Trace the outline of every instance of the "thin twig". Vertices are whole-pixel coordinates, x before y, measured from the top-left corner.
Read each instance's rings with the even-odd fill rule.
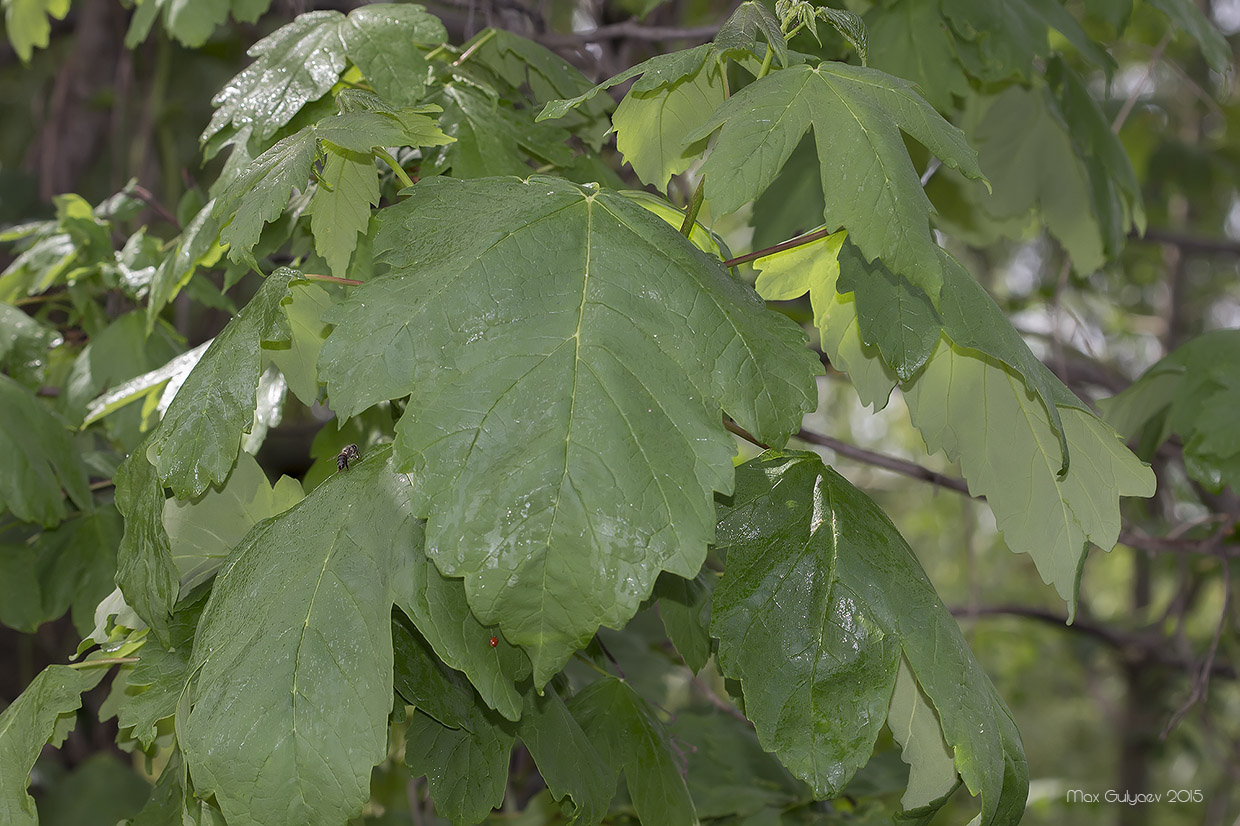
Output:
[[[824,227],[817,230],[770,247],[759,250],[725,261],[724,265],[729,268],[764,257],[811,243],[828,236],[838,231]]]
[[[1225,556],[1220,558],[1223,576],[1224,595],[1219,621],[1200,669],[1194,678],[1192,690],[1187,700],[1172,716],[1161,733],[1161,739],[1165,740],[1171,732],[1195,704],[1208,696],[1209,681],[1212,674],[1223,628],[1227,623],[1230,610],[1231,597],[1230,566],[1229,560]]]
[[[134,184],[131,189],[131,192],[156,212],[160,217],[180,230],[182,226],[180,222],[173,213],[168,210],[152,193],[140,184]]]
[[[592,31],[567,34],[552,33],[539,36],[535,38],[545,45],[554,46],[570,46],[612,40],[667,41],[704,41],[712,39],[719,30],[719,25],[692,27],[644,26],[633,19],[622,23],[600,26]]]
[[[325,274],[309,273],[303,273],[301,277],[308,280],[315,280],[348,285],[356,286],[364,284],[364,281],[333,276]]]
[[[967,495],[971,495],[965,480],[943,474],[909,461],[871,451],[826,435],[802,429],[795,436],[800,439],[809,443],[828,448],[851,459],[917,479]],[[973,496],[981,501],[985,497]]]
[[[1146,84],[1171,39],[1173,30],[1169,29],[1152,52],[1144,73],[1129,95],[1112,124],[1112,132],[1118,135],[1140,96],[1144,92]]]

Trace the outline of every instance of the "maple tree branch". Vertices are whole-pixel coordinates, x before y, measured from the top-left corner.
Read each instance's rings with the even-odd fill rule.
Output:
[[[824,227],[811,232],[766,248],[724,261],[724,265],[729,268],[780,252],[808,244],[830,235],[837,231]]]
[[[620,23],[601,26],[592,31],[567,34],[555,33],[540,35],[536,38],[545,45],[558,46],[570,46],[612,40],[667,41],[704,41],[713,38],[719,30],[719,24],[693,27],[655,26],[642,25],[634,19]]]
[[[1240,241],[1227,238],[1213,238],[1188,234],[1160,228],[1147,228],[1144,235],[1130,234],[1130,240],[1175,246],[1189,252],[1208,254],[1220,254],[1240,256]]]
[[[826,435],[802,429],[795,436],[800,439],[809,443],[828,448],[851,459],[955,491],[970,496],[967,484],[965,480],[935,471],[910,461],[868,450]],[[985,497],[972,497],[981,500]]]

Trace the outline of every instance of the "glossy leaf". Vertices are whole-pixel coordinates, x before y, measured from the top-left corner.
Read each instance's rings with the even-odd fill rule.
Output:
[[[281,304],[296,273],[284,267],[268,277],[250,303],[214,339],[172,400],[158,430],[148,440],[147,455],[164,482],[179,499],[201,495],[209,485],[226,479],[239,451],[243,429],[251,424],[257,404],[257,390],[262,367],[261,342],[289,340],[291,332]]]
[[[177,714],[178,737],[200,796],[214,794],[229,824],[336,824],[358,815],[369,796],[371,768],[386,755],[387,721],[392,701],[391,585],[411,551],[407,538],[410,527],[408,481],[391,471],[388,452],[379,450],[327,482],[295,508],[254,528],[217,576],[195,638],[185,711]]]
[[[139,400],[143,400],[143,425],[147,424],[149,416],[153,413],[163,414],[172,398],[211,344],[210,340],[182,354],[162,366],[123,383],[102,394],[88,404],[82,427],[87,426]],[[169,395],[169,388],[174,391]]]
[[[742,681],[747,716],[753,721],[760,741],[822,796],[837,793],[867,759],[887,714],[902,654],[939,714],[943,736],[954,750],[955,765],[971,792],[982,797],[982,824],[1016,824],[1024,810],[1029,777],[1019,736],[1008,712],[905,542],[880,508],[812,454],[771,452],[739,468],[735,496],[720,502],[719,547],[727,553],[728,567],[715,593],[711,633],[719,638],[719,663],[724,674]]]
[[[62,340],[56,330],[36,320],[18,308],[0,302],[0,367],[10,376],[26,386],[32,386],[38,383],[50,349]]]
[[[527,175],[531,171],[526,159],[533,157],[559,166],[568,164],[572,157],[566,144],[569,133],[555,125],[531,123],[528,112],[520,112],[489,96],[470,82],[457,79],[448,82],[429,99],[443,107],[441,119],[446,134],[456,141],[452,143],[443,142],[442,148],[430,155],[430,171],[438,173],[451,169],[455,177],[470,178],[498,175]]]
[[[118,550],[116,581],[125,601],[164,643],[168,643],[168,620],[179,594],[179,576],[171,551],[170,541],[163,523],[165,500],[164,487],[155,468],[148,459],[148,449],[153,437],[148,437],[119,467],[114,478],[116,507],[125,519],[124,533]]]
[[[51,527],[65,518],[67,511],[62,490],[79,509],[88,510],[93,506],[86,473],[67,424],[29,390],[6,375],[0,375],[0,438],[0,454],[7,458],[0,464],[0,509],[9,509],[19,520],[35,522]]]
[[[813,375],[819,368],[794,326],[764,309],[754,295],[660,219],[623,196],[591,191],[552,178],[422,181],[405,202],[388,209],[376,247],[392,272],[359,288],[326,319],[337,324],[319,360],[335,410],[348,417],[379,400],[413,394],[397,430],[396,457],[415,474],[415,513],[428,515],[427,553],[447,576],[464,577],[471,608],[483,624],[499,623],[507,639],[529,651],[539,687],[602,625],[621,627],[649,593],[659,569],[695,576],[712,532],[708,493],[730,485],[732,444],[718,419],[719,406],[766,441],[785,440],[814,399]]]
[[[569,710],[615,773],[623,770],[637,816],[644,826],[688,826],[697,822],[694,806],[669,736],[650,705],[627,684],[608,676],[594,683],[575,695],[569,702]]]
[[[38,819],[35,802],[26,791],[32,767],[46,743],[63,737],[71,727],[76,710],[81,707],[81,694],[97,685],[106,672],[106,668],[74,668],[63,665],[51,665],[44,669],[0,715],[0,821],[9,826],[36,826]]]
[[[386,99],[399,106],[413,105],[419,102],[424,94],[428,64],[420,51],[413,45],[436,46],[446,41],[447,35],[442,23],[420,5],[384,3],[365,6],[352,11],[341,26],[341,37],[349,57],[359,68],[376,91]]]
[[[216,201],[210,200],[204,205],[187,225],[177,240],[175,251],[162,262],[151,282],[147,310],[147,328],[151,329],[165,306],[183,289],[199,266],[213,266],[223,253],[223,248],[217,243],[221,225],[219,220],[213,216]]]
[[[800,65],[772,73],[732,96],[702,128],[688,137],[702,138],[723,126],[713,150],[702,167],[706,196],[714,212],[731,213],[758,196],[769,186],[809,127],[813,127],[821,169],[821,183],[826,199],[823,217],[829,227],[843,226],[868,260],[878,256],[890,267],[936,298],[942,283],[941,269],[928,221],[932,210],[903,142],[902,129],[950,166],[973,178],[981,178],[976,156],[960,131],[946,122],[904,81],[876,70],[839,63],[823,63],[818,66]]]

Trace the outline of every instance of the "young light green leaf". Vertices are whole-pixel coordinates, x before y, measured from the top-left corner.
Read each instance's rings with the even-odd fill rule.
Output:
[[[415,513],[428,515],[427,553],[447,576],[464,577],[471,608],[483,624],[499,623],[507,639],[530,652],[537,686],[543,685],[601,624],[620,628],[649,593],[659,569],[695,576],[712,533],[709,492],[729,487],[733,445],[717,418],[719,407],[765,441],[783,442],[813,403],[818,362],[802,345],[804,335],[659,218],[623,196],[537,176],[527,179],[423,180],[406,201],[388,209],[376,246],[391,272],[360,287],[326,319],[336,324],[319,361],[336,413],[348,417],[378,401],[413,394],[397,430],[396,455],[402,467],[415,470]]]
[[[718,546],[727,553],[728,567],[715,593],[711,633],[719,638],[719,663],[724,674],[742,681],[746,710],[764,747],[775,751],[794,773],[811,783],[817,796],[836,793],[869,757],[893,694],[901,653],[940,716],[942,736],[954,751],[955,767],[970,790],[982,798],[981,824],[1014,824],[1023,813],[1029,777],[1018,732],[1010,716],[910,549],[880,508],[812,454],[769,452],[738,469],[736,494],[721,502]]]
[[[295,395],[307,406],[312,406],[319,398],[319,383],[316,366],[322,345],[330,329],[322,320],[323,314],[332,303],[331,295],[320,286],[308,281],[290,282],[288,294],[281,303],[288,320],[291,335],[288,342],[264,342],[263,355],[279,368]]]
[[[645,826],[690,826],[697,823],[693,802],[667,732],[650,705],[627,684],[610,676],[592,684],[574,696],[569,703],[570,712],[616,774],[623,770],[637,816]]]
[[[422,53],[412,45],[436,46],[446,41],[447,34],[441,22],[419,5],[383,3],[354,8],[341,25],[341,37],[349,57],[379,94],[393,103],[401,106],[418,104],[424,94],[428,65]]]
[[[435,809],[452,823],[467,826],[478,823],[503,803],[507,783],[510,752],[515,739],[511,724],[494,713],[475,706],[466,727],[450,729],[420,710],[415,712],[406,731],[405,762],[414,777],[426,776]]]
[[[217,110],[199,139],[203,144],[230,124],[240,129],[252,131],[254,137],[265,140],[273,135],[307,103],[320,98],[334,85],[345,66],[345,46],[340,35],[340,24],[345,18],[339,11],[324,10],[303,14],[252,46],[247,53],[256,60],[227,84],[211,101]]]
[[[8,509],[21,521],[37,522],[51,528],[63,519],[67,512],[62,489],[79,509],[90,510],[93,504],[86,473],[68,426],[51,408],[40,402],[34,393],[8,376],[0,374],[0,409],[5,413],[0,418],[0,454],[6,458],[0,464],[0,509]]]
[[[170,541],[162,521],[165,502],[164,487],[155,468],[148,459],[148,450],[153,438],[153,433],[119,467],[114,478],[116,507],[125,519],[124,535],[118,549],[116,582],[124,596],[124,600],[153,630],[160,642],[169,643],[168,620],[179,594],[179,575],[171,554]]]
[[[42,671],[0,715],[0,821],[9,826],[38,826],[38,816],[34,799],[25,791],[30,781],[30,773],[44,745],[67,732],[64,722],[71,730],[74,713],[81,705],[81,694],[97,685],[108,669],[100,667],[78,669],[63,665],[50,665]]]
[[[52,17],[58,20],[63,20],[69,10],[71,0],[5,0],[4,5],[6,32],[14,51],[24,63],[29,63],[35,48],[46,48],[49,42],[51,28],[48,18]]]
[[[158,430],[148,440],[147,455],[163,481],[179,499],[200,496],[210,484],[226,480],[240,447],[243,429],[249,429],[257,406],[257,392],[262,366],[261,345],[262,341],[288,341],[291,333],[281,302],[287,294],[290,281],[297,277],[297,272],[283,267],[268,277],[250,303],[214,339],[171,402]]]
[[[154,411],[162,415],[171,399],[164,400],[162,395],[167,388],[174,387],[178,390],[210,345],[210,340],[176,357],[163,366],[125,382],[99,396],[88,404],[86,416],[82,424],[83,428],[138,400],[146,400],[143,409],[143,426],[147,425],[148,418]]]
[[[692,142],[685,137],[708,119],[725,99],[724,86],[719,65],[709,60],[694,74],[654,90],[627,94],[614,113],[612,120],[617,136],[617,148],[644,183],[665,191],[670,177],[686,170],[705,146],[704,141]]]
[[[366,231],[372,207],[379,203],[380,194],[377,170],[372,156],[326,147],[322,171],[318,176],[320,182],[310,202],[311,226],[316,252],[327,261],[332,273],[338,277],[344,277],[359,234]]]
[[[756,35],[761,34],[781,66],[788,66],[788,47],[779,21],[766,5],[756,0],[745,0],[721,26],[713,42],[714,51],[721,56],[743,57],[747,54],[760,54]]]
[[[852,12],[820,5],[816,11],[817,17],[830,23],[845,40],[853,47],[861,61],[862,66],[866,66],[868,62],[868,49],[869,33],[863,18]]]
[[[371,768],[385,758],[389,715],[392,705],[391,587],[411,553],[408,480],[392,471],[389,451],[376,451],[327,482],[296,507],[253,528],[217,576],[196,635],[184,706],[177,714],[177,734],[200,796],[214,794],[229,824],[329,826],[359,815],[370,793]]]
[[[238,454],[237,461],[221,487],[213,487],[194,499],[169,499],[163,504],[162,519],[170,544],[172,558],[180,575],[180,593],[185,594],[213,575],[253,526],[266,519],[286,511],[304,497],[300,484],[290,477],[281,476],[273,488],[254,457],[244,452]]]
[[[936,711],[919,687],[907,660],[902,657],[888,713],[888,725],[896,742],[901,746],[903,759],[910,767],[908,786],[901,800],[905,815],[937,811],[961,782],[956,770],[952,750],[944,740],[942,728]]]
[[[936,298],[942,283],[941,267],[929,225],[930,207],[900,134],[903,129],[946,163],[972,178],[982,178],[976,156],[959,130],[945,121],[904,81],[874,69],[824,62],[816,67],[801,65],[772,73],[732,96],[705,125],[687,138],[703,138],[723,126],[714,148],[702,168],[706,196],[713,211],[729,214],[760,195],[771,183],[804,134],[812,125],[818,150],[825,203],[824,220],[829,227],[843,226],[868,260],[881,256],[887,265]]]
[[[542,777],[556,800],[571,798],[573,809],[568,823],[586,826],[598,826],[607,814],[610,803],[616,791],[617,773],[599,754],[591,740],[554,690],[548,690],[541,696],[527,692],[517,735],[529,750]]]

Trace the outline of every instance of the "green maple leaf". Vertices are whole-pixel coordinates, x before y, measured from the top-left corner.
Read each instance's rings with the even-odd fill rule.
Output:
[[[312,124],[281,140],[248,165],[220,195],[212,214],[224,225],[219,241],[230,244],[230,260],[253,262],[251,251],[259,239],[263,226],[279,217],[284,211],[294,188],[304,188],[321,150],[320,140],[343,151],[344,160],[360,161],[357,155],[370,155],[373,148],[413,144],[426,146],[450,143],[452,139],[440,132],[431,119],[417,112],[394,115],[381,112],[345,112]],[[369,173],[355,166],[348,181],[329,181],[329,185],[339,182],[345,186],[345,192],[334,192],[320,199],[318,210],[348,212],[350,219],[339,235],[318,241],[337,263],[345,244],[344,237],[348,229],[358,230],[360,200],[372,196],[369,184],[360,182],[363,173],[377,180],[377,170],[371,162]],[[337,175],[329,157],[327,170]]]
[[[970,177],[981,178],[976,157],[959,130],[949,124],[904,81],[877,70],[837,63],[824,63],[815,67],[800,65],[771,73],[735,94],[689,139],[705,137],[722,125],[715,147],[702,167],[706,197],[715,212],[730,213],[757,197],[770,185],[807,130],[813,127],[819,155],[822,190],[826,197],[823,216],[828,227],[844,226],[868,260],[876,257],[936,298],[942,283],[941,267],[929,225],[930,205],[899,133],[904,130],[945,162]]]
[[[1011,550],[1030,554],[1045,582],[1054,585],[1074,613],[1079,576],[1088,541],[1108,550],[1115,545],[1119,530],[1118,497],[1152,495],[1154,474],[1122,446],[1114,431],[1100,421],[1035,358],[992,300],[950,256],[942,257],[947,280],[940,305],[941,334],[924,363],[920,361],[923,339],[917,330],[918,349],[911,351],[879,340],[893,335],[891,324],[922,325],[934,317],[882,308],[891,298],[879,280],[863,277],[854,280],[862,293],[854,294],[839,286],[838,250],[844,239],[837,235],[761,259],[757,290],[769,300],[791,299],[809,291],[824,351],[839,368],[848,372],[863,402],[881,408],[900,379],[899,358],[916,351],[920,366],[901,384],[911,417],[931,451],[943,449],[951,459],[959,461],[972,493],[985,495]],[[997,432],[987,422],[1016,422],[1019,426]],[[862,294],[873,304],[862,311]]]
[[[752,720],[761,743],[824,798],[839,793],[856,769],[868,761],[891,700],[902,655],[936,710],[941,734],[955,752],[955,768],[973,793],[982,797],[982,824],[1015,823],[1024,810],[1028,775],[1019,735],[1008,712],[909,548],[881,509],[812,454],[771,452],[738,468],[736,494],[720,501],[718,546],[727,552],[728,567],[716,590],[712,611],[712,634],[718,638],[721,672],[743,683],[746,715]]]
[[[706,143],[702,140],[689,140],[688,135],[697,129],[725,100],[723,79],[718,64],[708,60],[693,74],[650,91],[633,91],[626,95],[613,115],[613,124],[617,134],[617,148],[644,183],[666,190],[670,177],[685,171],[693,162]]]
[[[330,328],[322,320],[323,314],[332,303],[332,296],[320,286],[306,281],[290,282],[288,295],[280,301],[289,323],[290,337],[288,342],[265,342],[264,354],[279,370],[296,396],[307,406],[312,406],[318,400],[320,384],[317,373],[317,360]]]
[[[200,797],[214,794],[229,824],[338,824],[358,815],[370,794],[371,769],[385,758],[393,689],[391,623],[393,587],[411,553],[408,481],[391,469],[389,451],[376,451],[328,481],[294,508],[253,528],[217,576],[197,630],[185,693],[176,716],[178,738]]]
[[[61,488],[78,508],[89,511],[93,505],[85,470],[67,424],[28,389],[6,375],[0,375],[0,407],[5,413],[0,419],[0,450],[6,458],[0,467],[0,508],[5,508],[22,521],[37,522],[50,527],[64,519],[67,512]]]
[[[421,52],[411,45],[436,46],[447,41],[447,33],[439,19],[430,14],[420,5],[387,3],[364,6],[351,12],[341,26],[341,38],[350,58],[380,95],[395,105],[411,106],[419,102],[424,94],[429,64]]]
[[[414,777],[427,776],[430,794],[437,811],[454,824],[476,824],[502,805],[508,780],[508,765],[515,736],[512,725],[493,712],[475,705],[461,728],[447,727],[420,710],[415,712],[406,731],[405,763]]]
[[[543,685],[601,624],[620,628],[649,593],[659,569],[695,576],[712,532],[709,492],[729,487],[733,446],[719,420],[719,407],[766,441],[782,442],[814,402],[816,361],[802,345],[803,335],[662,220],[623,196],[538,176],[527,179],[423,180],[403,203],[386,210],[375,249],[391,271],[359,288],[325,319],[336,324],[319,360],[334,409],[346,418],[381,400],[413,394],[397,430],[396,455],[402,467],[416,471],[415,513],[427,516],[427,553],[447,576],[464,577],[470,606],[484,625],[500,624],[506,638],[530,652],[536,684]]]
[[[444,108],[441,120],[445,133],[454,140],[429,157],[429,171],[437,174],[450,169],[456,177],[469,178],[511,174],[526,175],[531,171],[526,159],[534,157],[561,167],[571,162],[571,153],[565,143],[569,136],[567,131],[553,124],[531,123],[528,111],[518,111],[458,77],[446,83],[430,99]]]
[[[49,42],[51,28],[48,18],[52,17],[58,20],[64,19],[69,10],[71,0],[5,0],[4,5],[6,32],[15,52],[24,64],[30,62],[34,48],[46,48]]]
[[[164,486],[146,453],[153,437],[148,437],[117,469],[114,479],[116,490],[116,507],[125,519],[123,536],[117,554],[116,582],[127,604],[151,628],[162,643],[169,643],[168,619],[179,594],[179,575],[171,554],[169,538],[163,524],[165,501]]]
[[[324,153],[325,160],[319,177],[320,183],[310,201],[311,227],[316,252],[326,260],[332,273],[338,277],[345,277],[351,256],[356,246],[359,233],[366,233],[372,207],[378,205],[380,197],[379,185],[374,159],[370,154],[355,153],[328,147]]]
[[[650,705],[628,684],[610,676],[592,684],[571,698],[568,709],[611,768],[613,775],[623,771],[637,816],[641,823],[651,826],[689,826],[698,822],[693,802],[667,732]]]
[[[937,3],[920,0],[893,2],[889,0],[886,5],[872,9],[867,15],[869,30],[869,53],[871,66],[914,82],[923,96],[940,111],[949,112],[954,108],[954,96],[965,97],[969,91],[968,80],[956,55],[954,38],[939,12]]]
[[[72,727],[81,704],[81,695],[99,683],[108,669],[99,667],[81,669],[63,665],[51,665],[44,669],[0,715],[0,821],[9,826],[36,826],[39,821],[34,799],[26,792],[31,771],[45,744],[51,740],[57,744]]]
[[[171,401],[160,426],[147,441],[146,454],[161,479],[179,499],[201,495],[209,485],[227,479],[240,448],[244,430],[250,430],[258,403],[257,393],[262,372],[262,342],[287,342],[292,334],[281,303],[288,292],[290,281],[299,274],[285,267],[269,276],[251,301],[208,346]]]
[[[564,702],[554,690],[548,690],[541,696],[527,692],[517,734],[528,749],[542,777],[555,800],[571,799],[573,808],[569,823],[580,823],[584,826],[598,826],[606,816],[616,788],[617,773],[600,755],[591,739],[570,712]]]
[[[958,36],[957,49],[963,64],[970,73],[986,81],[998,81],[1014,75],[1026,77],[1031,73],[1034,58],[1049,55],[1048,28],[1055,28],[1086,58],[1109,73],[1115,69],[1115,62],[1105,50],[1092,39],[1058,0],[941,0],[942,13]]]

